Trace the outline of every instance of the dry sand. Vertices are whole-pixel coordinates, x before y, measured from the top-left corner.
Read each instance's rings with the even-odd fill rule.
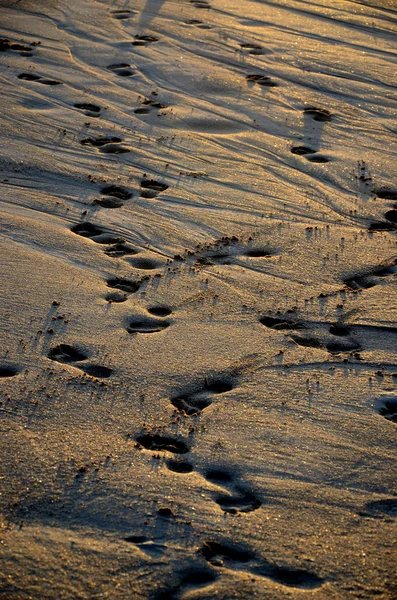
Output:
[[[1,0],[1,173],[0,184],[2,340],[0,370],[2,462],[1,599],[221,600],[240,599],[397,599],[396,562],[397,281],[396,64],[397,3],[393,0],[191,0],[113,0]]]

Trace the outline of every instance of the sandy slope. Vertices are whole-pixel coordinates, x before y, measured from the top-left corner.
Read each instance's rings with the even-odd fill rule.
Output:
[[[1,176],[0,181],[2,348],[0,375],[2,462],[1,598],[203,600],[310,598],[314,600],[396,598],[395,556],[397,494],[395,473],[397,393],[396,232],[396,57],[397,6],[393,0],[277,0],[71,1],[1,0]]]

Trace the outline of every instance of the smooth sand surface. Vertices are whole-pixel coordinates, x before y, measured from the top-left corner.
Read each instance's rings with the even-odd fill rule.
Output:
[[[164,0],[21,0],[1,0],[0,33],[1,120],[0,137],[1,317],[0,407],[1,437],[1,599],[218,600],[303,600],[396,599],[397,255],[396,91],[397,7],[395,0]]]

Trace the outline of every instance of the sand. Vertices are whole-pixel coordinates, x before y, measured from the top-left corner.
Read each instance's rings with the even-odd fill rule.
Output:
[[[1,114],[0,145],[1,301],[0,419],[2,433],[0,597],[5,599],[226,600],[234,599],[397,599],[396,559],[397,287],[396,59],[397,6],[395,0],[214,0],[124,1],[1,0]]]

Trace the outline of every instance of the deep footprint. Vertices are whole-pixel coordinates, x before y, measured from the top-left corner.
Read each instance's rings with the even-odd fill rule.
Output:
[[[51,349],[48,354],[48,358],[55,361],[67,364],[86,360],[89,355],[82,351],[78,348],[67,344],[59,344],[59,345]]]
[[[142,281],[134,281],[124,278],[115,277],[117,278],[112,278],[107,280],[107,286],[130,294],[134,293],[138,291],[141,285]]]
[[[170,471],[181,474],[187,474],[192,472],[193,471],[193,467],[190,463],[174,460],[168,460],[166,464],[167,467]]]
[[[271,77],[258,74],[250,74],[246,76],[246,80],[257,84],[261,86],[270,87],[277,87],[278,84],[274,81]]]
[[[135,35],[135,41],[131,42],[133,46],[146,46],[156,42],[160,39],[156,37],[148,35]]]
[[[304,109],[303,113],[312,117],[314,121],[323,122],[328,122],[332,120],[332,116],[329,110],[313,107],[309,107],[305,109]]]
[[[216,379],[210,382],[205,381],[205,383],[194,391],[180,394],[171,398],[171,403],[179,412],[185,416],[193,416],[199,414],[212,403],[212,396],[225,393],[231,390],[236,386],[229,380],[223,379]]]
[[[0,378],[6,378],[16,376],[19,372],[20,371],[18,367],[11,365],[6,365],[2,364],[4,365],[0,365]]]
[[[145,449],[153,451],[168,451],[175,454],[185,454],[190,451],[189,447],[186,443],[179,439],[174,439],[174,438],[157,434],[152,435],[148,434],[143,434],[136,438],[137,442],[142,445]]]
[[[323,580],[315,574],[305,570],[286,567],[281,567],[272,564],[266,561],[261,561],[257,560],[255,554],[247,550],[241,549],[235,546],[224,544],[211,540],[204,543],[200,550],[207,561],[214,566],[225,568],[232,570],[242,570],[255,575],[271,579],[276,582],[285,586],[302,589],[315,589],[319,587],[323,584]]]
[[[130,321],[127,327],[128,333],[136,333],[147,334],[160,332],[169,327],[171,323],[167,320],[153,319],[146,317],[133,317]]]
[[[97,138],[93,138],[87,137],[82,139],[80,143],[86,146],[92,146],[98,148],[101,152],[105,153],[114,154],[122,154],[130,152],[130,149],[125,147],[121,146],[122,139],[116,136],[101,136]]]
[[[394,423],[397,423],[397,395],[389,395],[385,394],[376,400],[376,408],[378,413],[386,419]]]
[[[96,243],[101,244],[113,244],[122,243],[124,240],[121,238],[112,234],[108,233],[100,227],[93,224],[89,222],[85,222],[76,225],[71,228],[72,232],[80,236],[85,237],[90,239]]]
[[[101,110],[102,109],[98,106],[90,103],[78,103],[74,104],[75,109],[76,108],[85,111],[85,115],[91,116],[98,117]]]
[[[100,189],[102,195],[106,195],[114,197],[123,200],[127,200],[132,198],[132,193],[128,190],[120,186],[114,185],[109,185],[111,186],[106,186]]]
[[[158,181],[151,179],[143,179],[141,182],[141,189],[140,196],[144,198],[154,198],[162,192],[168,189],[168,185]]]

